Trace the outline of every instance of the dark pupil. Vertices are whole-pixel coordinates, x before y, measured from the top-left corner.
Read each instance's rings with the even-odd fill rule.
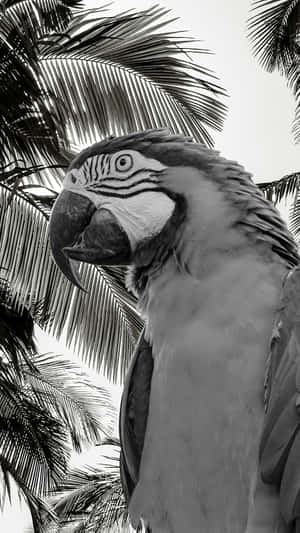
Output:
[[[120,166],[125,166],[127,161],[126,162],[126,158],[122,157],[124,158],[121,158],[119,162]]]
[[[73,174],[71,177],[72,184],[73,183],[77,182],[76,181],[76,178]]]

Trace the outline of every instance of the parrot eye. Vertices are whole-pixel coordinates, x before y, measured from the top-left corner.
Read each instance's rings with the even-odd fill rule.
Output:
[[[133,159],[131,155],[127,154],[123,155],[118,156],[115,162],[115,167],[118,172],[126,172],[132,168],[133,164]]]
[[[77,180],[76,179],[75,175],[73,173],[70,178],[71,182],[74,184],[75,184]]]

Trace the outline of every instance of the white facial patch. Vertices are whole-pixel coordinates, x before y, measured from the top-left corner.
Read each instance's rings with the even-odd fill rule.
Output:
[[[89,198],[98,209],[107,209],[113,213],[128,236],[133,251],[138,243],[147,238],[151,238],[160,232],[173,213],[175,204],[167,195],[157,189],[159,185],[160,175],[167,167],[158,160],[146,157],[138,151],[132,150],[121,150],[111,154],[98,154],[86,159],[79,169],[73,168],[67,174],[62,185],[65,189]]]
[[[102,198],[101,207],[111,211],[119,221],[121,226],[125,231],[129,239],[133,252],[138,243],[147,238],[153,237],[160,232],[173,213],[175,205],[174,201],[165,194],[161,192],[156,192],[148,191],[129,198]]]

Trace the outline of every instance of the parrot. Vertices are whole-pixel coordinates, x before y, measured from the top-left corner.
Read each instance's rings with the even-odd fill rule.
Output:
[[[132,528],[158,533],[300,533],[300,270],[297,244],[277,210],[265,197],[244,167],[182,134],[173,134],[165,129],[152,129],[107,138],[84,149],[71,162],[52,210],[49,226],[50,246],[54,260],[64,275],[77,287],[84,290],[80,277],[79,262],[97,265],[121,265],[126,267],[126,287],[137,297],[137,309],[145,323],[134,351],[125,381],[119,416],[120,444],[120,473]]]

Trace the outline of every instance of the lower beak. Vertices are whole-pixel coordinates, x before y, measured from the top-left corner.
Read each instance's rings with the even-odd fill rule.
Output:
[[[57,199],[52,210],[50,221],[50,243],[53,256],[58,266],[66,277],[78,287],[84,290],[78,271],[77,260],[98,265],[126,265],[130,263],[131,255],[131,248],[127,235],[120,226],[115,216],[109,211],[105,209],[97,210],[94,204],[87,198],[79,194],[64,190]]]

